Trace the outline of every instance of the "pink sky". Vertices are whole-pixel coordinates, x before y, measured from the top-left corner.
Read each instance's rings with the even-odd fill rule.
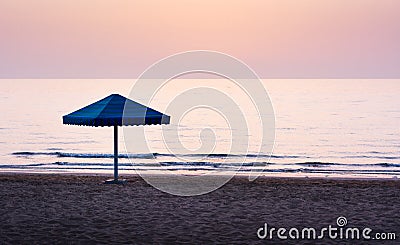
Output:
[[[286,0],[226,1],[204,0],[200,1],[174,0],[165,1],[93,0],[37,0],[33,1],[15,0],[0,0],[0,78],[135,78],[151,64],[164,57],[179,52],[196,49],[220,51],[237,57],[252,67],[263,78],[400,78],[400,0]]]

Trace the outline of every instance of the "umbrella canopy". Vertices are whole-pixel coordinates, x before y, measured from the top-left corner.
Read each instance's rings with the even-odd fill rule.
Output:
[[[100,127],[107,126],[114,126],[114,179],[105,183],[123,183],[123,181],[118,180],[118,126],[152,125],[161,124],[169,124],[170,120],[170,116],[169,116],[150,108],[117,94],[113,94],[94,103],[80,109],[67,115],[63,116],[63,124]]]
[[[96,127],[101,126],[127,126],[140,125],[163,124],[169,124],[170,118],[169,116],[124,97],[118,94],[113,94],[105,98],[78,110],[67,115],[63,116],[63,123],[66,124],[86,126],[92,126]]]

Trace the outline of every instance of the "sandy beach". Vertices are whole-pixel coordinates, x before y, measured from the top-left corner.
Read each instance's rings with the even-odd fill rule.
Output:
[[[129,184],[122,186],[103,184],[104,176],[41,175],[37,174],[4,174],[0,176],[1,206],[0,239],[2,244],[20,243],[25,244],[39,243],[44,244],[71,243],[75,244],[102,243],[112,244],[127,243],[143,244],[155,243],[252,243],[333,244],[341,240],[312,240],[282,241],[275,237],[271,240],[260,240],[257,236],[257,230],[265,224],[275,227],[312,227],[319,228],[336,224],[337,217],[342,216],[347,218],[348,226],[357,227],[369,227],[375,232],[400,232],[400,180],[331,180],[303,178],[260,178],[250,183],[246,178],[236,177],[223,187],[207,195],[191,197],[179,197],[170,195],[153,188],[138,176],[128,176]],[[378,244],[377,241],[369,241],[361,240],[354,243],[364,243]],[[379,241],[379,244],[395,244],[395,241]]]

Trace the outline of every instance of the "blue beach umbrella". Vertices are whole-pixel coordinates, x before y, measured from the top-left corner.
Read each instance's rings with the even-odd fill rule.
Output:
[[[118,179],[118,126],[129,126],[148,125],[169,124],[170,120],[170,116],[164,114],[117,94],[113,94],[96,102],[78,110],[67,115],[63,116],[63,124],[99,127],[109,126],[108,127],[114,126],[114,179],[112,180],[106,181],[106,183],[123,183],[123,181]]]

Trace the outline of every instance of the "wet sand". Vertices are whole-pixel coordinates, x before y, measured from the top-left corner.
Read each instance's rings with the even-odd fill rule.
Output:
[[[236,177],[223,187],[206,195],[190,197],[179,197],[164,193],[150,186],[138,176],[128,176],[129,183],[123,186],[102,184],[106,177],[102,176],[47,175],[33,174],[0,174],[0,218],[0,240],[2,244],[30,244],[34,243],[47,244],[85,244],[104,243],[109,244],[130,243],[139,244],[162,243],[218,243],[229,244],[236,243],[275,244],[334,244],[341,241],[350,244],[352,240],[281,240],[276,237],[272,240],[260,240],[257,236],[257,230],[266,223],[270,226],[292,228],[312,227],[319,228],[335,225],[338,216],[347,217],[348,227],[369,227],[375,232],[396,232],[397,241],[353,240],[354,244],[397,244],[400,239],[400,180],[335,180],[304,178],[260,178],[251,183],[245,177]]]

